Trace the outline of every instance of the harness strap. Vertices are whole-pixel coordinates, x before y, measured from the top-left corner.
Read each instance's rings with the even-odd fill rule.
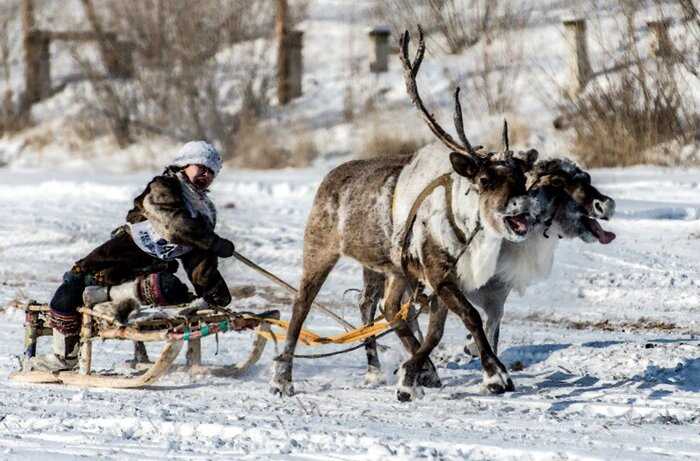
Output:
[[[459,242],[463,245],[467,243],[467,239],[463,231],[456,224],[452,202],[452,189],[453,183],[451,178],[451,174],[447,173],[438,177],[429,183],[421,192],[414,202],[408,215],[404,228],[404,234],[402,240],[402,248],[405,248],[408,239],[419,209],[424,201],[433,191],[439,187],[445,187],[446,205],[446,211],[449,223],[455,233]]]
[[[452,202],[452,189],[453,183],[450,173],[438,177],[431,182],[419,195],[414,202],[409,213],[403,230],[403,234],[401,244],[401,267],[403,272],[410,284],[412,284],[408,271],[408,247],[417,215],[419,209],[425,199],[438,187],[445,187],[446,210],[448,221],[459,242],[464,246],[463,253],[467,249],[477,234],[482,228],[480,221],[477,222],[468,239],[464,233],[456,224]],[[416,287],[411,287],[415,293]]]

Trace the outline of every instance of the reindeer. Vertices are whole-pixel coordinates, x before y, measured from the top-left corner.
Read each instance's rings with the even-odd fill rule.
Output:
[[[275,359],[270,391],[282,395],[293,395],[292,376],[293,356],[300,331],[314,298],[340,256],[350,256],[367,269],[385,276],[383,307],[388,319],[394,319],[405,289],[429,287],[446,308],[458,315],[477,343],[484,373],[483,385],[488,392],[496,394],[514,390],[513,383],[506,369],[493,352],[485,335],[479,313],[463,294],[465,286],[471,291],[481,286],[492,277],[502,240],[520,242],[526,238],[532,223],[530,212],[531,200],[526,191],[525,174],[534,161],[533,154],[525,159],[511,154],[501,159],[482,154],[470,144],[464,132],[458,89],[455,93],[455,124],[461,143],[456,141],[440,127],[421,102],[415,79],[425,50],[422,31],[420,31],[419,47],[413,63],[408,62],[409,33],[405,33],[401,41],[406,84],[409,95],[433,133],[451,152],[447,157],[442,149],[424,150],[416,155],[397,159],[356,160],[340,165],[329,173],[318,188],[305,230],[302,275],[283,352]],[[395,330],[403,344],[413,354],[400,371],[397,395],[399,400],[409,400],[415,396],[415,382],[422,370],[428,354],[437,343],[429,335],[421,345],[403,320],[399,321]],[[394,193],[399,184],[423,184],[415,193]],[[405,224],[392,218],[398,214],[412,215]]]
[[[506,299],[513,289],[522,292],[533,282],[546,278],[550,273],[558,240],[562,238],[580,238],[587,242],[597,241],[603,244],[610,243],[616,236],[602,229],[596,218],[607,220],[614,214],[615,200],[602,194],[591,184],[590,175],[567,159],[552,159],[538,162],[528,174],[528,191],[536,206],[532,211],[536,223],[525,242],[513,242],[506,240],[502,242],[494,274],[482,287],[466,292],[467,299],[481,308],[485,315],[485,333],[493,350],[497,355],[500,324]],[[377,303],[381,297],[384,275],[365,270],[363,276],[365,283],[360,304],[363,320],[373,318]],[[366,345],[368,364],[366,382],[379,382],[382,376],[375,341],[368,341]],[[418,385],[429,387],[440,387],[440,381],[436,374],[424,372],[418,379]],[[469,353],[477,357],[479,351],[474,341],[464,348]],[[507,136],[507,126],[504,130],[504,152],[510,152]],[[438,319],[447,312],[443,311],[432,312]],[[427,335],[442,335],[441,330]],[[400,183],[395,193],[402,193]]]
[[[548,217],[542,219],[541,229],[534,229],[525,245],[511,245],[505,241],[499,260],[499,269],[496,276],[485,286],[469,297],[482,308],[486,319],[485,331],[494,350],[498,351],[498,342],[504,305],[509,293],[513,290],[523,293],[527,287],[536,281],[545,279],[549,276],[553,264],[554,254],[559,240],[579,238],[587,243],[597,242],[603,244],[608,244],[616,238],[614,233],[604,230],[596,219],[609,220],[615,213],[615,200],[599,192],[591,183],[590,175],[568,159],[552,159],[538,163],[530,174],[530,190],[542,194],[548,194],[554,197],[554,203]],[[469,341],[464,350],[474,356],[478,355],[474,341]]]

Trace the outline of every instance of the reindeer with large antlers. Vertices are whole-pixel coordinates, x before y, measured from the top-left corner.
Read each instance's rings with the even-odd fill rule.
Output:
[[[462,293],[464,289],[475,289],[487,282],[493,274],[502,241],[524,241],[531,226],[530,199],[526,193],[525,174],[537,157],[533,150],[523,155],[488,156],[472,146],[464,133],[458,91],[455,100],[456,107],[455,124],[461,143],[457,142],[440,127],[422,103],[415,80],[425,48],[421,30],[418,52],[412,64],[408,60],[408,32],[402,40],[402,61],[406,69],[406,86],[412,100],[435,135],[452,152],[448,155],[441,149],[424,150],[412,157],[353,161],[340,165],[326,176],[319,187],[306,226],[304,240],[303,272],[283,352],[275,360],[271,391],[283,395],[292,395],[292,361],[299,334],[312,302],[329,273],[341,256],[350,256],[368,270],[385,275],[383,307],[388,319],[394,318],[405,290],[409,287],[428,287],[446,308],[458,315],[476,342],[484,371],[484,386],[491,394],[513,390],[513,384],[506,369],[494,353],[486,337],[479,314]],[[438,344],[431,332],[441,330],[444,314],[433,317],[427,336],[422,344],[418,342],[405,322],[399,322],[396,331],[403,344],[413,355],[400,368],[397,397],[401,400],[410,400],[415,395],[417,382],[423,372],[434,373],[427,365],[429,352]],[[397,183],[411,184],[404,194],[394,194]]]
[[[529,194],[535,206],[531,213],[536,224],[526,241],[503,240],[496,258],[475,258],[470,261],[488,265],[492,277],[482,284],[461,284],[466,299],[482,308],[485,316],[485,333],[494,352],[497,351],[500,324],[506,299],[513,289],[522,291],[533,282],[547,277],[551,269],[558,240],[579,238],[587,242],[610,243],[616,236],[601,227],[596,218],[607,220],[614,214],[615,200],[600,193],[591,183],[590,175],[568,159],[551,159],[538,162],[527,174]],[[402,59],[409,94],[433,132],[440,137],[445,137],[444,132],[425,109],[419,97],[415,83],[416,63],[420,64],[424,48],[421,37],[418,54],[413,65],[409,63],[407,50],[408,36],[406,32],[402,45]],[[363,273],[364,285],[360,307],[364,319],[372,319],[382,293],[385,276],[365,268]],[[366,344],[368,363],[367,382],[375,382],[383,380],[375,342],[370,340]],[[402,175],[395,188],[395,194],[402,196],[414,194],[424,186],[425,181],[417,181],[414,176]],[[531,164],[536,158],[535,150],[514,154],[510,151],[507,126],[504,122],[503,139],[504,149],[502,153],[490,154],[492,160],[523,156]],[[430,324],[433,329],[427,335],[433,343],[439,341],[446,312],[443,307],[435,303]],[[440,387],[438,375],[424,372],[418,375],[418,383],[427,387]],[[427,159],[438,158],[435,146],[429,146],[417,155]],[[474,356],[480,356],[480,345],[473,339],[465,349]],[[397,206],[392,217],[396,223],[406,218],[407,210]],[[458,133],[463,133],[458,99],[456,99],[455,123]],[[472,154],[477,155],[464,137],[460,136],[464,145]],[[454,147],[454,141],[450,139],[450,147]],[[496,264],[492,271],[490,264]],[[555,237],[549,238],[548,232]]]
[[[536,225],[530,232],[527,240],[522,242],[504,240],[501,245],[493,274],[487,282],[477,287],[463,285],[463,291],[468,300],[483,310],[485,318],[485,333],[494,352],[497,352],[500,327],[505,301],[512,290],[522,291],[533,282],[547,277],[551,269],[558,240],[579,238],[587,242],[597,241],[603,244],[611,242],[616,236],[601,227],[596,218],[607,220],[614,214],[615,200],[600,193],[591,183],[591,176],[568,159],[551,159],[538,162],[528,173],[528,192],[536,208],[532,212]],[[383,293],[384,275],[365,269],[363,273],[364,285],[360,307],[364,319],[371,319]],[[409,94],[435,134],[441,133],[441,129],[423,107],[415,86],[415,65],[410,64],[406,47],[408,35],[402,43],[402,57]],[[366,379],[369,383],[383,380],[375,341],[368,341],[366,345],[368,364]],[[417,182],[411,176],[402,176],[394,190],[397,195],[406,195],[422,187],[425,182]],[[437,374],[423,373],[418,375],[418,383],[427,387],[440,387],[440,381]],[[504,151],[492,155],[491,159],[511,157],[507,127],[504,122],[503,139]],[[436,303],[431,314],[439,321],[445,314],[444,307]],[[407,210],[396,207],[392,218],[398,223],[405,218]],[[475,356],[479,356],[479,347],[473,339],[464,349]],[[428,332],[431,341],[438,341],[443,331]],[[461,115],[458,111],[455,115],[456,131],[461,132]],[[529,161],[534,161],[534,151],[528,151],[519,155],[532,156]],[[437,152],[428,152],[419,154],[431,159]],[[423,47],[421,43],[416,60],[420,63]],[[427,146],[425,151],[435,151],[435,146]],[[432,327],[442,326],[431,319]],[[488,258],[473,260],[488,263]],[[463,140],[464,145],[469,146],[468,141]]]

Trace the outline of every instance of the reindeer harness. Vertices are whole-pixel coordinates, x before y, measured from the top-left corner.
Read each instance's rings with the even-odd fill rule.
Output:
[[[409,280],[407,271],[408,259],[408,254],[407,250],[411,240],[413,226],[417,217],[418,210],[425,200],[433,191],[439,187],[445,187],[445,192],[446,210],[448,221],[459,242],[464,246],[463,253],[467,249],[482,227],[477,214],[477,222],[469,237],[457,226],[452,203],[452,189],[453,183],[450,172],[436,178],[423,189],[414,202],[407,217],[403,230],[403,234],[401,242],[401,264],[404,274]]]

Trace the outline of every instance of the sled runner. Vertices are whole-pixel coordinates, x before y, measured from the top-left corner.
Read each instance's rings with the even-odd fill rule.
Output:
[[[37,353],[37,341],[40,336],[50,336],[52,332],[48,322],[49,307],[45,304],[29,303],[25,307],[25,352],[22,361],[22,370],[11,374],[9,378],[17,382],[34,383],[53,383],[87,387],[122,388],[139,388],[153,384],[168,371],[182,349],[184,342],[188,341],[187,368],[221,377],[235,377],[240,375],[259,360],[266,344],[269,327],[265,319],[280,319],[279,311],[269,311],[261,314],[239,313],[221,308],[199,308],[188,305],[162,307],[154,310],[144,309],[124,323],[100,309],[99,304],[91,308],[81,308],[82,322],[78,360],[80,370],[52,372],[30,370],[29,361]],[[97,374],[92,371],[92,343],[94,339],[111,340],[124,340],[140,342],[163,342],[164,346],[154,363],[140,363],[147,368],[130,376],[102,373]],[[252,349],[246,358],[237,363],[221,367],[203,367],[200,362],[201,358],[200,343],[201,338],[219,333],[247,330],[255,328]],[[138,347],[135,362],[143,362],[145,350],[141,344],[141,361]]]

